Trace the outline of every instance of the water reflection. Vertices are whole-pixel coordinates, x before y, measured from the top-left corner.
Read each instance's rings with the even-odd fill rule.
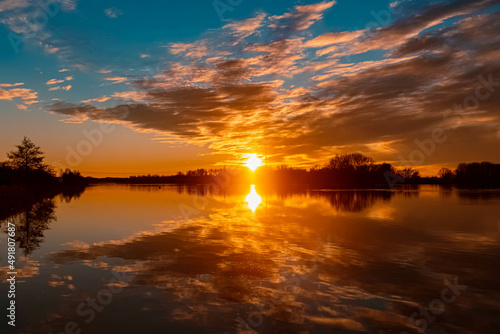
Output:
[[[44,231],[48,229],[51,222],[55,221],[57,219],[54,212],[56,205],[54,199],[45,199],[28,208],[24,211],[8,219],[8,221],[14,223],[16,227],[16,232],[15,239],[18,244],[18,247],[22,249],[24,256],[30,255],[33,251],[39,247],[44,240]]]
[[[251,185],[250,192],[246,197],[245,200],[248,204],[249,209],[251,209],[253,213],[262,202],[262,199],[256,191],[255,189],[255,185]]]
[[[198,191],[196,187],[164,187],[139,188],[118,186],[92,188],[70,206],[60,203],[58,228],[71,227],[64,233],[65,245],[46,254],[25,285],[19,285],[19,306],[25,308],[23,331],[33,333],[61,332],[68,321],[76,321],[85,333],[153,333],[166,332],[211,333],[217,332],[282,333],[383,333],[416,332],[418,328],[407,321],[410,315],[440,296],[445,279],[467,285],[467,290],[452,304],[446,305],[446,312],[429,324],[429,332],[468,333],[488,333],[492,319],[500,319],[500,280],[494,272],[500,256],[499,213],[499,198],[493,197],[461,205],[463,194],[442,195],[438,188],[421,189],[418,196],[397,192],[373,191],[290,191],[263,189],[228,189],[224,192]],[[88,324],[74,312],[79,304],[97,295],[113,277],[112,271],[126,272],[130,279],[96,317],[95,321]],[[179,205],[197,203],[200,196],[209,198],[187,221],[179,215]],[[84,233],[73,233],[82,222],[88,222]],[[266,198],[266,210],[256,210],[262,200],[261,195]]]
[[[7,235],[7,222],[11,222],[15,224],[16,228],[15,240],[18,244],[18,247],[23,250],[23,255],[27,257],[40,247],[44,240],[44,232],[49,229],[52,222],[57,221],[55,211],[57,207],[55,198],[46,198],[36,203],[27,207],[22,211],[1,221],[0,226],[4,226],[4,231]],[[65,188],[57,197],[60,202],[70,203],[73,200],[78,199],[85,190],[85,187],[73,187],[71,188]]]

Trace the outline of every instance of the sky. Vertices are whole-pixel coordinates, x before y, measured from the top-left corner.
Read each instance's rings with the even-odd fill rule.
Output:
[[[420,0],[360,0],[292,1],[230,0],[166,1],[0,0],[0,151],[8,152],[27,135],[46,152],[46,162],[58,168],[78,169],[86,176],[123,176],[139,174],[167,174],[199,168],[213,168],[241,164],[248,154],[256,153],[272,165],[286,164],[303,167],[321,165],[337,154],[359,152],[397,167],[410,166],[420,170],[423,175],[435,174],[441,167],[454,168],[460,162],[483,161],[500,162],[500,2],[491,0],[424,1]]]

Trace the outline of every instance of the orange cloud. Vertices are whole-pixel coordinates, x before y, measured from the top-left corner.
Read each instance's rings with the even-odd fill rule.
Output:
[[[64,81],[65,80],[52,79],[48,81],[47,80],[46,85],[52,85],[60,83],[63,83]]]
[[[109,77],[104,80],[111,81],[113,82],[113,84],[122,83],[128,81],[128,78],[124,77]]]

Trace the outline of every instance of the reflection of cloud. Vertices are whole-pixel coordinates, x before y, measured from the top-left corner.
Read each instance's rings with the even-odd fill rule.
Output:
[[[16,270],[15,270],[17,278],[28,278],[33,277],[39,275],[39,267],[40,265],[38,261],[29,259],[25,261],[17,261],[16,264]],[[8,283],[7,279],[11,276],[7,274],[12,271],[8,265],[4,267],[0,267],[0,281],[4,283]],[[18,282],[22,282],[19,279]]]

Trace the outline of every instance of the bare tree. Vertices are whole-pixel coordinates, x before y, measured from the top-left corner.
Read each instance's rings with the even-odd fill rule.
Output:
[[[420,172],[410,167],[407,167],[403,169],[398,171],[398,175],[405,179],[414,179],[420,177]]]
[[[352,168],[357,169],[363,166],[368,166],[374,163],[373,159],[364,155],[360,153],[354,153],[350,154],[337,155],[329,161],[329,167],[336,169],[342,169],[351,167]]]
[[[440,178],[448,180],[452,179],[454,177],[454,173],[451,169],[445,168],[444,167],[439,170],[438,175]]]

